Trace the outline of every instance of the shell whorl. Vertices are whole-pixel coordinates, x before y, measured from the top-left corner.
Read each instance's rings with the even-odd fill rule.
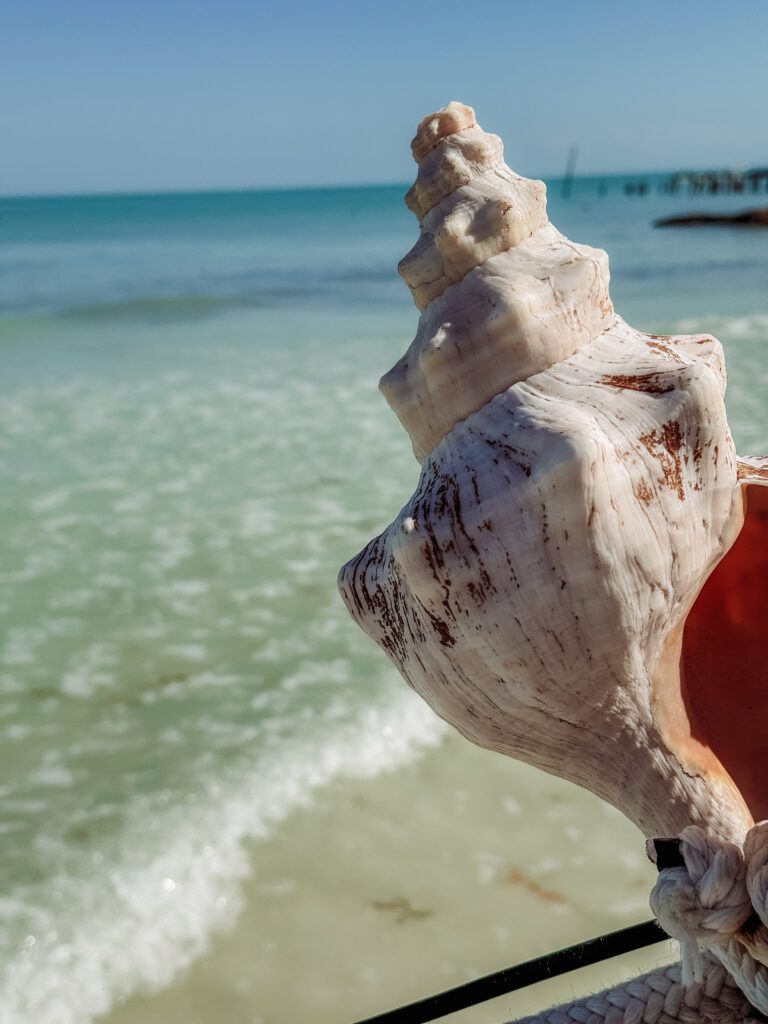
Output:
[[[455,102],[421,121],[411,148],[420,169],[405,202],[420,219],[420,239],[398,266],[421,312],[417,334],[405,355],[381,380],[380,388],[410,435],[416,457],[421,461],[457,423],[507,388],[563,360],[611,327],[617,321],[610,299],[608,261],[604,251],[576,244],[563,237],[547,220],[545,184],[516,175],[504,162],[502,140],[480,129],[471,108]]]

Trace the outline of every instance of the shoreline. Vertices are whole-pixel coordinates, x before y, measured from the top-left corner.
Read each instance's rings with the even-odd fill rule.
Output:
[[[367,780],[343,779],[317,793],[313,806],[295,811],[269,840],[249,845],[250,875],[243,887],[243,911],[230,930],[212,937],[209,950],[161,993],[132,996],[99,1020],[106,1024],[188,1024],[211,1021],[215,1009],[219,1020],[277,1022],[310,1018],[322,1024],[362,1018],[556,948],[648,917],[647,897],[655,872],[645,858],[642,838],[630,824],[591,795],[526,766],[473,747],[460,737],[449,733],[440,745],[396,771]],[[504,1012],[516,1016],[670,960],[670,949],[656,947],[547,983],[546,992],[530,990],[507,997]],[[460,1021],[487,1020],[489,1011],[480,1006],[461,1015]]]

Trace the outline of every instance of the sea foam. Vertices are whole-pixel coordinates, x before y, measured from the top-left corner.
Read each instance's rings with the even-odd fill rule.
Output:
[[[397,769],[440,741],[446,728],[417,698],[406,692],[384,708],[370,709],[323,740],[298,742],[271,761],[257,761],[240,781],[212,784],[191,803],[154,816],[150,830],[163,841],[147,844],[148,820],[139,813],[127,824],[114,862],[94,852],[89,873],[75,879],[62,874],[51,882],[52,904],[32,907],[19,900],[0,906],[0,919],[34,919],[34,931],[25,936],[18,951],[0,977],[0,1023],[11,1024],[84,1024],[136,991],[156,991],[207,950],[212,934],[232,924],[241,908],[241,883],[249,875],[248,840],[267,840],[276,826],[296,809],[309,806],[314,791],[338,779],[371,777]],[[136,849],[157,847],[143,862],[136,858]]]

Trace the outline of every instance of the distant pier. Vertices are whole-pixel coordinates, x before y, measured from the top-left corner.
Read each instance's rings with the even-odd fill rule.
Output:
[[[724,169],[701,171],[681,171],[670,174],[657,186],[660,192],[671,195],[678,194],[698,195],[713,194],[753,194],[768,191],[768,166],[741,170]],[[646,195],[651,190],[648,181],[640,177],[625,183],[624,190],[627,195]]]

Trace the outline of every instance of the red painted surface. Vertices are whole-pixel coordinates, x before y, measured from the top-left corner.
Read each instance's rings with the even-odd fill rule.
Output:
[[[684,631],[682,657],[684,699],[693,737],[711,748],[735,782],[756,820],[768,818],[768,487],[748,487],[746,521],[733,547],[711,575],[690,612]]]

